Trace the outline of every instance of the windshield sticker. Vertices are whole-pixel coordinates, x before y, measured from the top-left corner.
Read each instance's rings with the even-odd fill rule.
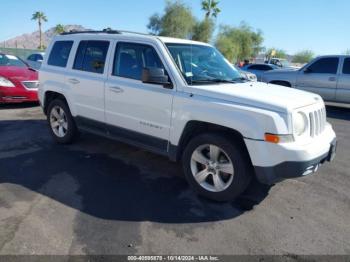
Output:
[[[185,73],[186,77],[193,77],[193,73],[191,72],[187,72]]]

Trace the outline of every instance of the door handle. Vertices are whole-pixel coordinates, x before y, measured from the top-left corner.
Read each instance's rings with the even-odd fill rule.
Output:
[[[73,84],[78,84],[81,82],[79,80],[72,78],[74,79],[69,79],[68,81]]]
[[[334,82],[336,81],[336,77],[329,77],[329,81]]]
[[[117,86],[113,86],[109,87],[110,91],[116,93],[122,93],[125,91],[123,89]]]

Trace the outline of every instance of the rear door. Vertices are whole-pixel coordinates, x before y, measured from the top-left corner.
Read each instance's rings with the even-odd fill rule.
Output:
[[[345,57],[343,61],[343,64],[339,78],[336,93],[336,100],[337,102],[346,103],[350,103],[350,57]]]
[[[110,40],[81,40],[77,46],[75,58],[72,67],[67,76],[67,83],[70,85],[73,96],[77,116],[80,117],[79,120],[83,120],[84,125],[94,125],[95,126],[93,121],[104,122],[104,86],[106,79],[106,60],[110,45]]]
[[[338,70],[340,61],[339,57],[324,57],[317,60],[312,63],[299,73],[296,84],[296,88],[311,92],[318,94],[325,100],[330,101],[334,101],[336,96],[336,90],[338,78]]]

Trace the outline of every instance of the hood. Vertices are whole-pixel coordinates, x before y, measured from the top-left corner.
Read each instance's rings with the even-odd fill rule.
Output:
[[[0,76],[2,76],[12,81],[33,81],[38,80],[38,72],[34,70],[27,67],[6,66],[0,66]]]
[[[313,104],[318,103],[323,100],[318,95],[303,91],[294,89],[271,84],[267,84],[260,82],[246,82],[248,83],[228,84],[193,86],[189,87],[189,91],[195,95],[201,95],[227,101],[233,102],[238,104],[247,105],[282,113]]]

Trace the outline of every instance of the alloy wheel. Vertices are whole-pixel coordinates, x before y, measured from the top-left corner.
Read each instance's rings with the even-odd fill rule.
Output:
[[[68,131],[68,121],[66,115],[64,111],[61,107],[57,106],[54,106],[51,111],[50,114],[50,123],[52,130],[57,137],[64,138]]]
[[[232,183],[234,176],[234,168],[233,164],[231,160],[228,156],[223,149],[215,145],[209,144],[199,146],[193,153],[191,159],[191,168],[192,174],[199,185],[208,191],[213,192],[221,192],[226,190]]]

